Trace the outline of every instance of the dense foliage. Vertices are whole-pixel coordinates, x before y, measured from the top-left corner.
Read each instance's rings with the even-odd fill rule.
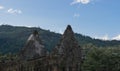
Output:
[[[120,71],[120,41],[114,41],[116,40],[110,41],[104,41],[96,39],[92,39],[91,37],[80,35],[82,34],[75,34],[76,38],[81,46],[83,50],[82,53],[83,57],[82,66],[81,65],[82,71]],[[53,49],[58,42],[61,36],[61,34],[55,33],[48,30],[44,30],[40,28],[32,27],[33,28],[23,27],[18,27],[7,25],[1,25],[0,28],[0,58],[0,62],[15,60],[19,59],[18,58],[16,53],[20,53],[19,52],[21,49],[26,43],[26,41],[29,36],[32,32],[34,30],[38,30],[41,38],[47,50],[48,49],[50,51]],[[14,53],[16,54],[13,54]]]
[[[15,54],[7,53],[9,54],[3,54],[5,55],[1,54],[0,55],[0,62],[4,62],[2,63],[6,62],[11,61],[19,60],[18,56]]]
[[[26,27],[16,27],[7,25],[3,25],[1,26],[0,27],[0,52],[4,54],[11,53],[18,53],[21,49],[26,43],[26,41],[30,35],[33,31],[34,30],[38,30],[40,35],[41,40],[42,38],[43,43],[48,50],[51,50],[53,46],[54,47],[57,43],[57,42],[59,39],[61,35],[53,32],[51,32],[48,30],[43,30],[39,28],[34,27],[30,28]]]
[[[48,50],[51,51],[55,46],[58,42],[61,36],[61,34],[55,33],[48,30],[44,30],[38,27],[37,28],[35,27],[27,28],[29,27],[19,27],[7,25],[1,25],[0,28],[0,51],[2,54],[13,53],[18,53],[25,44],[27,39],[29,36],[33,31],[34,30],[38,30],[41,38],[43,42],[43,43]],[[87,36],[84,36],[80,34],[76,34],[76,38],[82,47],[91,44],[98,47],[104,47],[115,46],[119,46],[120,41],[104,41],[96,39],[93,39]]]
[[[84,59],[82,67],[83,71],[120,71],[120,47],[116,47],[112,48],[114,47],[102,48],[98,48],[95,47],[91,48],[88,52],[85,57],[85,61]]]

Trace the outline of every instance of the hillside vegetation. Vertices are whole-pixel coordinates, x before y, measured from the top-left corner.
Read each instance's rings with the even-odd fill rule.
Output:
[[[58,42],[61,36],[62,35],[54,32],[50,32],[52,31],[42,29],[38,27],[30,27],[32,28],[27,27],[15,26],[5,25],[1,25],[0,28],[0,51],[2,54],[15,53],[19,53],[19,52],[21,49],[26,43],[26,41],[29,36],[33,31],[34,30],[38,30],[40,35],[41,40],[42,38],[43,43],[48,50],[51,51],[55,46]],[[100,47],[118,47],[120,45],[120,41],[112,40],[114,41],[104,41],[96,39],[92,39],[91,37],[87,36],[86,36],[79,34],[76,33],[75,35],[77,40],[78,40],[79,44],[83,47],[93,46]]]

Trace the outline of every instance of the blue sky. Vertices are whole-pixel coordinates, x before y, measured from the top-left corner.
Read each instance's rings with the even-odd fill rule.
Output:
[[[119,29],[120,23],[120,0],[0,0],[0,24],[7,24],[17,26],[27,26],[40,27],[44,29],[50,30],[58,33],[62,33],[65,29],[68,24],[70,24],[73,28],[74,32],[84,34],[82,35],[87,35],[96,38],[105,39],[116,39],[120,40],[120,33]]]

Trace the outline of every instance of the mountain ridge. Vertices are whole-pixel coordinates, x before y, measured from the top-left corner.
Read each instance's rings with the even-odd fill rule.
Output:
[[[60,40],[61,34],[53,32],[52,32],[49,30],[45,30],[38,27],[30,27],[18,26],[4,25],[0,25],[0,51],[2,54],[13,53],[18,53],[21,49],[22,48],[23,48],[29,35],[34,31],[32,30],[36,30],[39,31],[40,38],[41,38],[44,44],[47,49],[47,50],[51,51],[55,46],[55,44],[56,46],[59,40]],[[88,44],[91,44],[97,47],[111,47],[118,46],[120,45],[120,41],[114,40],[107,40],[105,41],[97,39],[94,39],[88,36],[85,36],[81,34],[76,33],[75,35],[77,40],[78,40],[79,44],[83,47]]]

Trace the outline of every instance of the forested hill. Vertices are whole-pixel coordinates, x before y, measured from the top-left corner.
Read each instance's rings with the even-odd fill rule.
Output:
[[[55,46],[58,42],[61,36],[61,34],[55,33],[48,30],[44,30],[40,28],[32,27],[31,28],[25,27],[14,26],[6,25],[1,25],[0,28],[0,53],[6,54],[9,53],[18,53],[25,44],[27,39],[32,32],[34,30],[38,30],[40,35],[40,37],[43,41],[43,43],[45,46],[49,51],[53,48],[55,47]],[[91,37],[80,35],[82,34],[75,34],[76,38],[80,44],[80,45],[86,47],[84,46],[91,44],[89,45],[93,45],[97,47],[111,47],[118,46],[120,45],[120,41],[114,41],[116,40],[110,41],[104,41],[96,39],[92,39]]]

